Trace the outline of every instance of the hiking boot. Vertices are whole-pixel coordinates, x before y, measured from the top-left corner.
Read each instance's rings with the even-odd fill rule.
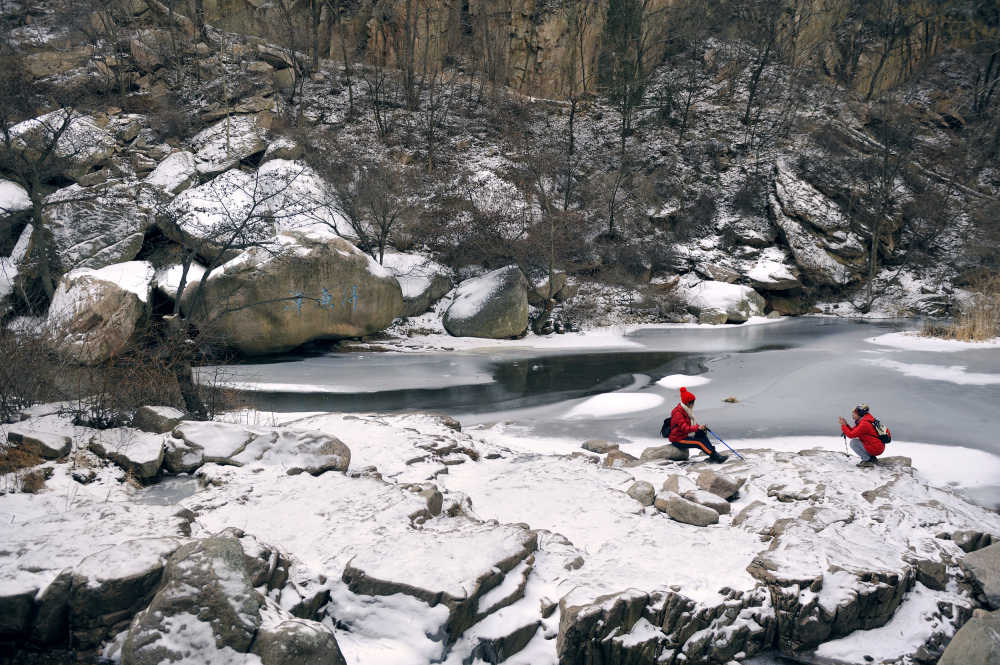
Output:
[[[856,465],[859,468],[873,468],[876,464],[873,459],[869,459],[861,462]]]
[[[720,463],[720,464],[724,462],[728,459],[728,455],[721,454],[714,452],[708,457],[708,461],[712,463]]]

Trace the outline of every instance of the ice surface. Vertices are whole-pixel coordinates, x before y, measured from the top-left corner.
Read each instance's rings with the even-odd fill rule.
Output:
[[[980,386],[1000,384],[1000,373],[984,373],[968,372],[966,366],[961,365],[943,366],[917,363],[915,364],[905,363],[887,359],[874,359],[867,361],[871,364],[895,370],[906,376],[936,381],[948,382],[961,385],[976,385]]]

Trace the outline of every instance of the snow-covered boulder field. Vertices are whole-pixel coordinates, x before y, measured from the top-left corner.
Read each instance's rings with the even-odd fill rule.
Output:
[[[42,464],[49,479],[40,492],[0,494],[5,524],[0,544],[0,639],[53,647],[71,644],[125,664],[163,662],[196,652],[210,662],[273,664],[299,662],[414,665],[480,663],[575,665],[741,663],[763,652],[778,651],[807,663],[932,663],[975,610],[994,608],[1000,516],[928,483],[906,458],[893,458],[873,469],[858,469],[845,454],[816,449],[796,453],[757,449],[721,466],[648,454],[626,467],[602,464],[608,445],[544,454],[497,426],[463,432],[453,419],[425,414],[382,416],[328,414],[285,418],[284,424],[181,423],[169,434],[76,428],[60,415],[35,416],[19,424],[10,446],[42,431],[72,442],[68,457]],[[981,613],[967,626],[976,636],[955,641],[968,665],[989,663],[991,614]],[[158,456],[160,483],[144,489],[124,480],[140,476],[142,460]],[[159,488],[172,482],[179,488],[172,500]],[[170,479],[170,469],[193,474]]]
[[[518,266],[508,266],[477,277],[463,281],[457,288],[443,319],[443,324],[448,333],[457,337],[474,337],[500,339],[520,336],[527,330],[529,313],[527,292],[528,282]]]
[[[250,248],[212,273],[202,286],[186,289],[183,298],[185,311],[197,321],[208,322],[223,339],[245,353],[257,354],[287,351],[314,339],[360,337],[382,330],[403,312],[402,292],[395,277],[345,239],[287,231],[277,236],[274,246]],[[200,297],[205,307],[195,307]]]

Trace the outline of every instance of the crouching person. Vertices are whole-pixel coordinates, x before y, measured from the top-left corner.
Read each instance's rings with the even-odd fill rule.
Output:
[[[853,428],[849,426],[848,422],[841,416],[839,420],[843,434],[850,439],[851,449],[862,459],[858,466],[864,468],[871,467],[877,464],[877,457],[884,452],[885,447],[876,430],[874,417],[870,414],[868,405],[860,404],[851,412],[855,424]]]
[[[708,455],[708,461],[715,463],[724,463],[729,456],[719,454],[709,440],[707,434],[707,426],[699,424],[695,421],[693,411],[696,397],[683,386],[680,390],[681,400],[671,413],[669,441],[678,448],[697,449]]]

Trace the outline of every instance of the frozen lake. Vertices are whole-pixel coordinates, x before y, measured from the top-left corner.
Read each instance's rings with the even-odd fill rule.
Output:
[[[890,445],[886,454],[909,455],[906,442],[965,447],[1000,456],[1000,349],[995,345],[939,350],[932,344],[903,344],[904,348],[871,342],[872,337],[893,342],[891,333],[917,327],[912,321],[868,322],[809,317],[758,325],[706,327],[645,327],[623,335],[615,348],[542,350],[518,346],[421,353],[344,353],[280,356],[264,362],[223,367],[227,380],[254,390],[260,409],[286,412],[319,411],[395,412],[409,410],[430,410],[450,414],[467,426],[509,421],[522,436],[579,440],[598,438],[655,445],[660,425],[678,400],[678,385],[686,385],[698,396],[696,416],[728,441],[803,436],[839,437],[838,415],[848,416],[855,403],[869,403],[874,414],[890,426],[898,446]],[[1000,506],[1000,480],[979,491],[979,501]]]

